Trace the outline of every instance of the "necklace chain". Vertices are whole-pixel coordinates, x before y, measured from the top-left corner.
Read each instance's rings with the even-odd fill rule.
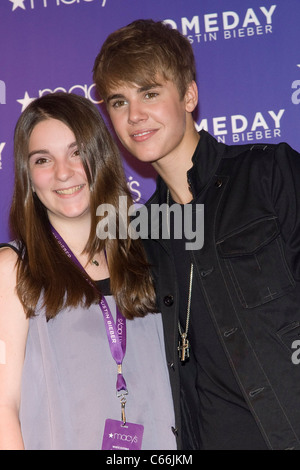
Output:
[[[190,270],[189,288],[188,295],[187,314],[185,331],[186,332],[182,332],[182,330],[179,320],[178,322],[178,326],[179,332],[181,336],[185,335],[186,338],[189,328],[190,315],[191,301],[192,293],[193,273],[193,263],[191,263]]]
[[[179,356],[183,363],[189,356],[189,352],[190,346],[189,341],[187,337],[189,328],[191,309],[192,287],[193,281],[193,262],[190,266],[189,287],[188,294],[187,313],[185,329],[183,333],[179,319],[178,322],[178,329],[181,339],[178,346]],[[169,237],[170,235],[170,227],[169,223],[170,215],[169,208],[170,196],[170,192],[168,188],[167,193],[167,226]]]

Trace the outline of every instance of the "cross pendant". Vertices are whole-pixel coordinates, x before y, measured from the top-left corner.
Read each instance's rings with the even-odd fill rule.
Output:
[[[188,341],[186,333],[183,333],[181,336],[181,341],[179,341],[179,345],[178,346],[179,356],[182,362],[184,362],[188,357],[189,359],[189,347],[190,349],[189,341]]]

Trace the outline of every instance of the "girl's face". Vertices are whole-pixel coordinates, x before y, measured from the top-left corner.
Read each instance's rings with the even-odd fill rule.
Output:
[[[60,121],[52,118],[40,122],[34,127],[29,140],[29,168],[32,187],[39,199],[47,209],[50,222],[55,226],[55,220],[67,220],[80,217],[89,214],[90,196],[90,190],[86,174],[82,164],[77,143],[74,135],[70,128]]]

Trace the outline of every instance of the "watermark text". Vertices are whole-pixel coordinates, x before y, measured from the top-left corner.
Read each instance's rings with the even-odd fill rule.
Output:
[[[187,205],[174,204],[170,206],[166,203],[162,204],[153,204],[148,207],[144,205],[132,205],[128,207],[126,196],[119,196],[119,208],[109,204],[102,204],[98,206],[96,214],[102,219],[98,222],[96,232],[99,239],[124,239],[128,238],[135,239],[139,238],[144,239],[185,239],[185,250],[198,250],[202,248],[204,243],[204,204],[185,204]]]

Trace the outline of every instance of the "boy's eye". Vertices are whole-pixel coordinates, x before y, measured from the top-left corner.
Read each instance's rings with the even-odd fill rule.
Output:
[[[116,100],[118,101],[115,101],[112,103],[112,107],[115,108],[119,108],[125,105],[126,104],[126,100]]]
[[[158,95],[158,93],[156,92],[149,92],[145,94],[145,96],[147,99],[151,99],[157,97]]]

